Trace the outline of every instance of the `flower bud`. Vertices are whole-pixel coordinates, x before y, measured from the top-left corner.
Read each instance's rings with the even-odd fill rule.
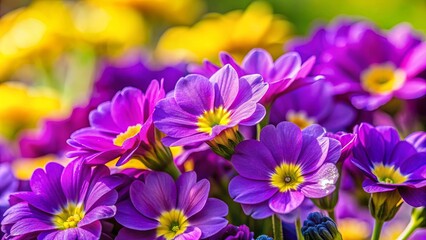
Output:
[[[309,214],[308,218],[304,222],[303,226],[301,230],[305,240],[342,240],[342,237],[340,233],[337,228],[337,226],[333,220],[328,217],[324,217],[320,212],[315,212]]]
[[[399,209],[403,202],[401,197],[397,190],[392,190],[394,191],[382,192],[372,193],[370,198],[369,205],[370,212],[373,217],[377,220],[383,222],[391,220],[395,215]]]
[[[257,240],[273,240],[273,238],[266,235],[260,235],[260,236],[255,239]]]
[[[223,130],[222,132],[213,139],[207,142],[208,146],[209,145],[213,152],[224,158],[229,160],[233,154],[236,146],[237,145],[243,140],[243,138],[242,134],[238,131],[238,126],[231,128]]]

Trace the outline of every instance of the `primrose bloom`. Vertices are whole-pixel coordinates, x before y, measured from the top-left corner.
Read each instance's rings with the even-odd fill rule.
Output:
[[[228,213],[228,208],[225,203],[217,199],[212,198],[208,198],[210,186],[208,180],[204,179],[197,182],[195,172],[187,172],[182,174],[175,182],[170,175],[160,172],[151,172],[147,174],[144,182],[137,180],[132,183],[129,190],[130,198],[123,201],[117,204],[118,211],[115,219],[125,227],[119,233],[116,239],[145,239],[149,240],[156,239],[202,239],[207,238],[217,233],[227,225],[227,221],[225,218]]]
[[[335,189],[335,184],[339,175],[335,164],[340,157],[341,146],[338,141],[324,136],[325,130],[318,125],[313,125],[302,130],[296,125],[290,122],[282,122],[275,127],[270,124],[261,130],[260,141],[252,140],[243,141],[237,146],[231,161],[239,175],[233,178],[229,185],[229,192],[234,201],[242,204],[244,212],[256,219],[266,218],[274,214],[286,214],[300,206],[305,198],[320,198],[332,193]]]
[[[268,88],[268,84],[264,83],[261,76],[256,74],[246,76],[239,78],[236,72],[230,65],[226,65],[215,73],[210,79],[200,75],[192,74],[180,79],[177,84],[173,96],[163,99],[158,103],[154,112],[154,122],[156,127],[167,135],[163,140],[163,143],[168,146],[175,146],[199,143],[207,141],[214,151],[219,145],[226,146],[230,138],[236,144],[243,138],[237,133],[238,125],[252,126],[261,121],[265,114],[265,108],[257,102],[263,97]]]
[[[276,98],[285,93],[295,89],[301,86],[309,84],[321,79],[322,79],[322,76],[307,76],[310,74],[315,62],[315,58],[313,57],[302,63],[300,55],[296,52],[287,53],[281,56],[274,62],[270,54],[265,49],[252,49],[244,58],[241,65],[237,64],[237,61],[232,58],[229,54],[222,52],[219,57],[222,65],[230,64],[237,72],[240,77],[250,74],[260,74],[269,85],[268,91],[261,100],[262,104],[267,105],[271,104]],[[206,60],[202,66],[191,66],[191,71],[209,77],[221,68]]]
[[[118,196],[114,188],[121,184],[121,178],[110,175],[108,168],[104,166],[99,166],[92,168],[81,161],[74,161],[64,167],[56,163],[50,163],[46,166],[46,170],[36,169],[30,181],[31,191],[25,192],[18,192],[10,195],[18,201],[5,212],[2,222],[2,231],[6,233],[6,239],[12,238],[27,239],[99,239],[102,231],[101,220],[113,217],[116,211],[115,203]]]
[[[333,96],[333,86],[329,83],[324,81],[320,81],[310,85],[304,86],[280,97],[272,104],[270,116],[270,124],[277,124],[282,121],[289,121],[294,123],[303,129],[315,123],[320,125],[332,132],[344,130],[355,120],[356,114],[355,110],[349,105],[335,100]]]
[[[426,152],[418,152],[414,146],[408,142],[400,140],[397,130],[390,127],[374,127],[363,122],[356,131],[357,135],[353,149],[353,157],[352,161],[364,174],[366,178],[363,183],[363,190],[371,194],[379,193],[387,193],[396,192],[395,201],[402,199],[408,204],[414,207],[426,206],[426,180],[425,176],[426,170]]]
[[[160,166],[162,161],[168,162],[171,158],[171,152],[163,146],[160,141],[156,139],[156,135],[154,127],[152,123],[152,114],[155,105],[160,99],[164,97],[164,91],[159,83],[156,80],[152,81],[145,94],[136,88],[128,87],[117,93],[112,100],[101,104],[97,109],[91,112],[89,118],[91,127],[81,129],[73,133],[68,143],[77,150],[68,153],[68,157],[73,157],[84,158],[90,164],[103,164],[118,158],[117,166],[122,165],[129,161],[132,157],[136,156],[150,167],[158,162]]]
[[[424,58],[426,54],[426,43],[414,33],[410,26],[403,24],[398,25],[386,33],[381,32],[369,23],[362,22],[350,23],[346,21],[329,28],[321,28],[315,32],[309,41],[294,43],[291,49],[304,52],[312,48],[321,49],[321,52],[315,51],[318,58],[318,64],[315,68],[315,73],[323,75],[333,83],[336,93],[348,95],[352,103],[356,108],[369,111],[374,110],[390,101],[394,97],[400,99],[416,99],[426,94],[426,80],[419,75],[426,69]]]

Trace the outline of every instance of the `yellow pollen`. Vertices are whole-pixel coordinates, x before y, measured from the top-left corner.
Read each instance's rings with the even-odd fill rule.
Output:
[[[114,140],[113,139],[113,144],[120,147],[123,146],[123,145],[125,141],[134,137],[140,132],[142,126],[140,125],[142,124],[137,124],[133,126],[129,126],[125,132],[118,134]]]
[[[77,224],[81,221],[85,214],[83,205],[77,205],[70,203],[68,205],[53,217],[52,221],[55,226],[59,229],[64,230],[64,229],[73,228],[77,227]]]
[[[198,117],[198,121],[197,124],[198,128],[197,131],[202,132],[209,133],[211,136],[213,127],[219,125],[227,125],[230,121],[230,112],[226,109],[221,106],[219,107],[208,111],[204,111],[204,113]]]
[[[407,179],[407,177],[401,174],[399,170],[400,169],[396,169],[392,166],[385,166],[382,164],[377,164],[379,165],[375,165],[374,170],[373,168],[372,172],[377,178],[379,182],[389,184],[397,184],[404,183]]]
[[[364,90],[373,94],[384,94],[389,93],[400,88],[405,83],[406,75],[404,71],[400,69],[396,69],[392,64],[386,63],[388,64],[373,64],[366,70],[361,74],[361,83]]]
[[[304,178],[302,175],[302,173],[299,165],[284,163],[275,168],[275,172],[271,177],[271,185],[278,188],[280,192],[285,192],[291,190],[297,190],[300,184],[304,183]]]
[[[181,210],[176,209],[172,209],[172,210],[165,212],[162,213],[158,220],[159,221],[159,225],[157,227],[157,237],[161,237],[162,236],[167,240],[171,240],[175,238],[177,236],[185,232],[189,225],[187,218]]]
[[[301,111],[300,112],[288,111],[286,115],[287,122],[288,121],[289,121],[295,124],[301,129],[303,129],[315,123],[315,121],[313,118],[309,118],[305,112]]]

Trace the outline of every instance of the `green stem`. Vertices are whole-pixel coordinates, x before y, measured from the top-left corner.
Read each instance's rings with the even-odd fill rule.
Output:
[[[260,133],[262,128],[260,124],[260,123],[256,125],[256,139],[259,140],[260,140]]]
[[[296,220],[295,225],[297,237],[298,240],[303,240],[304,238],[301,231],[302,226],[301,225],[301,221],[299,216]]]
[[[335,223],[336,221],[335,212],[333,208],[332,210],[327,210],[328,215]]]
[[[266,112],[264,117],[261,122],[259,122],[256,126],[256,139],[259,140],[260,138],[260,133],[262,128],[266,126],[269,122],[270,112],[270,108],[272,107],[268,106],[265,106]]]
[[[164,170],[164,171],[168,173],[176,180],[181,174],[180,170],[177,168],[174,162],[172,162],[166,166]]]
[[[398,236],[397,240],[405,240],[409,238],[414,231],[418,228],[418,224],[416,220],[412,219],[411,220],[407,226],[402,233]]]
[[[273,232],[274,240],[281,240],[285,239],[283,237],[282,223],[278,216],[277,215],[273,215],[272,218],[272,222]]]
[[[379,239],[381,232],[382,227],[384,223],[385,222],[376,219],[373,232],[371,239],[372,240],[379,240]]]

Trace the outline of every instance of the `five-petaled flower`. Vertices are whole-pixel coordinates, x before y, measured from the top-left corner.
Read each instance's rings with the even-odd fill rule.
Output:
[[[270,124],[261,130],[260,141],[252,140],[246,140],[238,145],[231,161],[239,175],[232,179],[229,186],[229,192],[234,201],[241,203],[245,213],[250,215],[254,218],[265,218],[275,214],[286,214],[297,208],[305,198],[318,198],[323,197],[333,192],[339,175],[335,164],[340,157],[341,145],[337,140],[325,137],[325,130],[318,125],[312,125],[302,130],[296,125],[290,122],[282,122],[275,127]]]
[[[214,235],[226,226],[228,222],[225,217],[228,213],[228,206],[223,202],[214,198],[208,198],[210,187],[209,181],[205,179],[198,181],[195,172],[187,172],[182,174],[175,182],[170,175],[160,172],[151,172],[146,177],[144,182],[137,180],[131,184],[129,192],[129,198],[117,204],[118,210],[116,220],[125,227],[118,234],[117,239],[164,239],[168,240],[175,239],[203,239]]]

